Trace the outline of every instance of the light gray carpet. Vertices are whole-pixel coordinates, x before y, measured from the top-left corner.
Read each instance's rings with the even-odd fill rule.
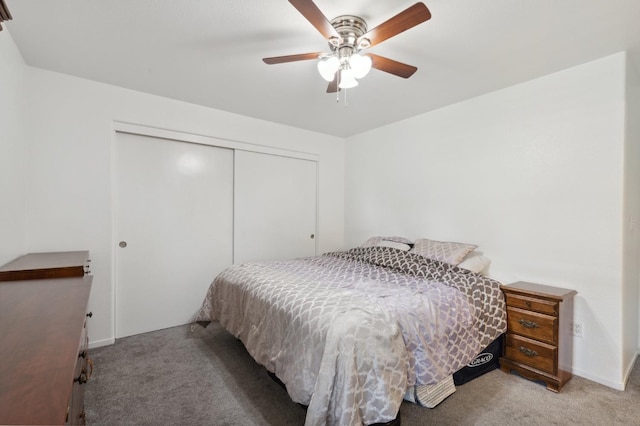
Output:
[[[182,326],[120,339],[114,345],[93,349],[90,354],[95,363],[94,373],[86,388],[85,402],[89,425],[304,425],[305,410],[291,401],[285,391],[268,377],[265,369],[254,362],[239,341],[222,329],[216,322],[206,328]],[[557,394],[534,382],[496,370],[458,387],[456,392],[433,410],[404,402],[401,408],[402,425],[626,425],[640,425],[640,370],[637,362],[626,391],[617,391],[576,376]]]

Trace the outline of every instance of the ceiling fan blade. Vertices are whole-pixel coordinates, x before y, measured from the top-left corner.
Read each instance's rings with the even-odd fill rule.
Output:
[[[327,40],[334,37],[339,39],[339,34],[322,12],[312,0],[290,0],[288,1],[314,26]]]
[[[337,73],[336,71],[334,78],[328,85],[327,89],[327,93],[335,93],[341,90],[338,86],[338,76],[339,70]]]
[[[275,57],[263,58],[263,61],[267,64],[276,64],[307,60],[318,59],[320,56],[326,54],[321,52],[317,52],[311,53],[300,54],[281,56]]]
[[[426,21],[431,18],[431,13],[423,3],[419,2],[408,8],[364,34],[358,40],[367,39],[370,41],[369,47],[376,45],[421,23]]]
[[[0,32],[3,29],[1,24],[3,21],[7,21],[12,19],[11,12],[10,14],[9,10],[6,5],[4,0],[0,0]]]
[[[388,58],[373,54],[367,53],[367,56],[371,57],[372,61],[372,67],[385,72],[404,78],[409,78],[417,71],[417,67],[405,64]]]

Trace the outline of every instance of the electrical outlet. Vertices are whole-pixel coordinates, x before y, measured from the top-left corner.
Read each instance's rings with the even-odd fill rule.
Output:
[[[583,323],[581,322],[572,322],[571,325],[571,329],[570,331],[573,336],[580,337],[584,337],[584,332]]]

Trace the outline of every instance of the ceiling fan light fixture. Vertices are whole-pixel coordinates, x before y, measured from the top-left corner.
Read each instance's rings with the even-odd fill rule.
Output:
[[[354,78],[360,79],[364,77],[368,74],[371,69],[372,65],[372,61],[370,57],[365,55],[365,56],[355,53],[350,57],[349,61],[350,67],[353,73]]]
[[[313,0],[288,0],[292,5],[308,20],[329,43],[330,53],[315,52],[309,53],[263,58],[263,62],[270,65],[315,59],[320,59],[317,65],[319,73],[328,82],[327,93],[335,93],[342,89],[358,86],[358,79],[364,78],[372,67],[402,78],[408,78],[416,72],[417,68],[382,56],[371,54],[359,55],[360,51],[377,45],[384,41],[431,19],[431,14],[427,7],[420,1],[391,17],[370,31],[364,18],[353,15],[341,15],[329,21]]]
[[[326,81],[331,82],[334,78],[336,73],[340,67],[340,62],[338,58],[334,56],[327,59],[319,61],[317,65],[319,73]]]

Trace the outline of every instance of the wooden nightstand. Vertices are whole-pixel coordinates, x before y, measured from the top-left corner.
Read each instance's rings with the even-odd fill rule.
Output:
[[[506,372],[515,371],[526,378],[544,382],[549,390],[558,392],[571,377],[572,351],[572,337],[570,333],[570,323],[573,317],[573,297],[577,291],[544,285],[525,282],[517,282],[512,284],[500,286],[506,297],[508,327],[505,340],[503,355],[500,359],[500,368]]]

